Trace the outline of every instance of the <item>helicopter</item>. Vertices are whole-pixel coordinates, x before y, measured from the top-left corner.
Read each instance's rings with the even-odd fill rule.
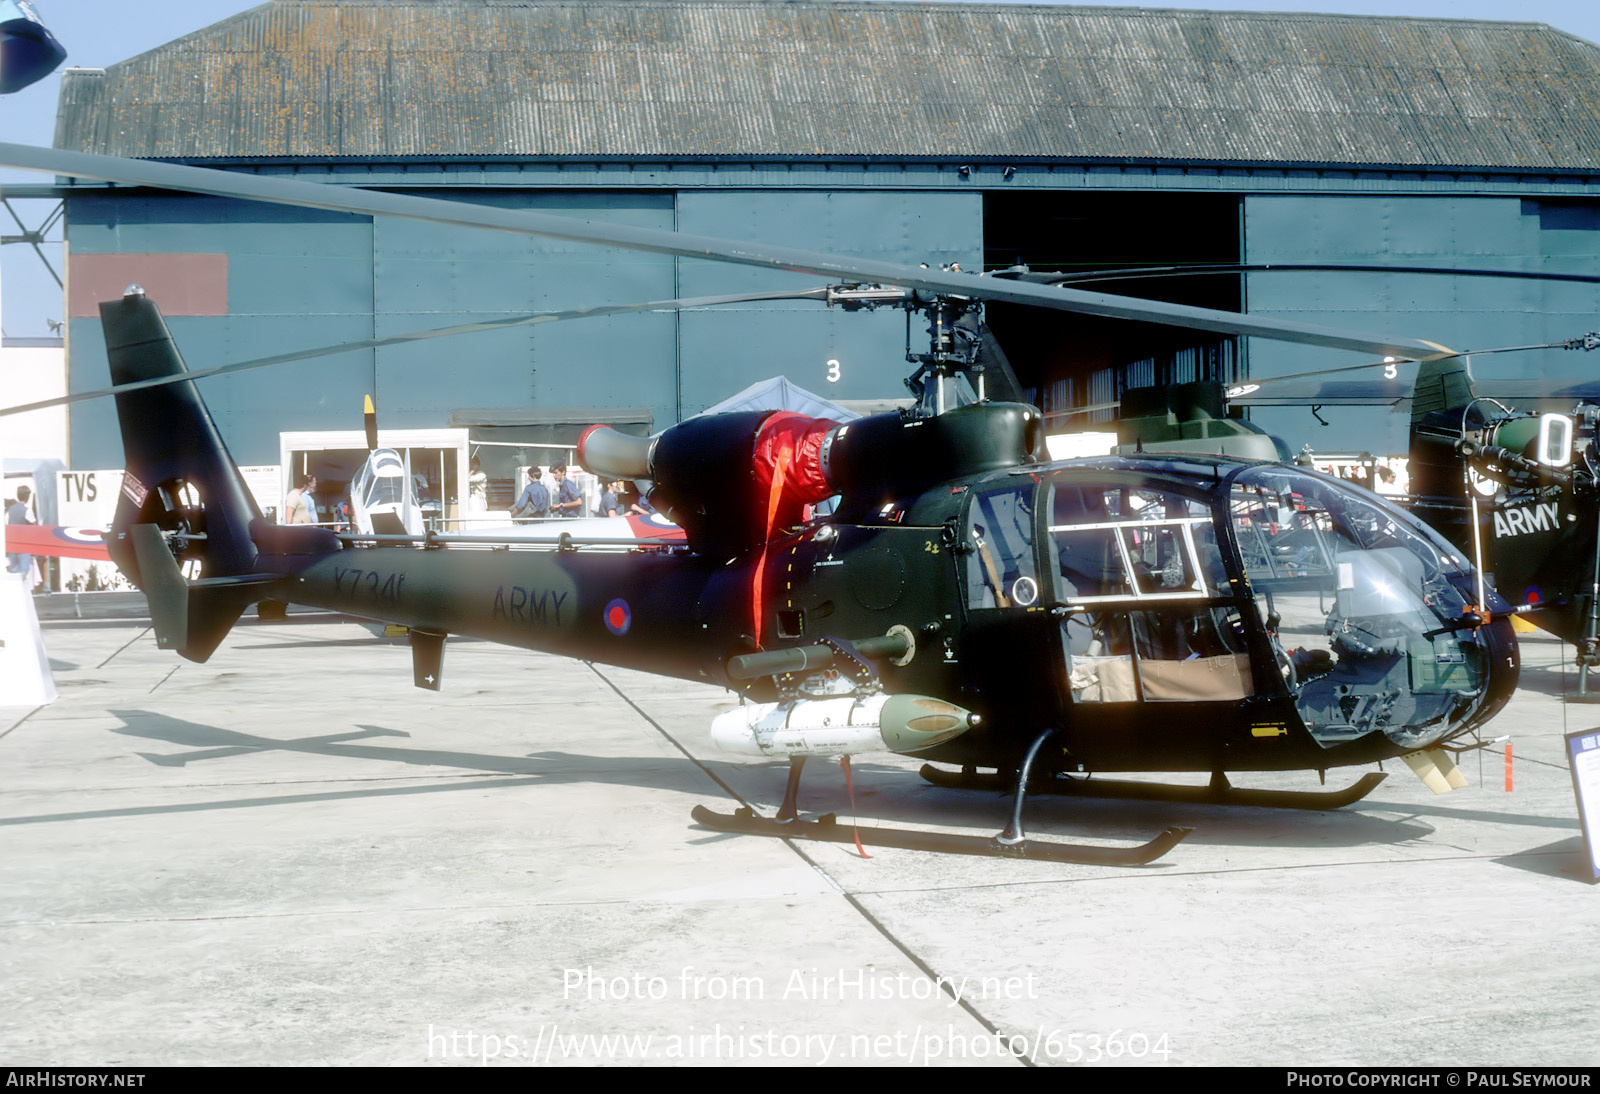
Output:
[[[1316,381],[1304,386],[1267,380],[1226,390],[1227,401],[1241,405],[1410,404],[1409,487],[1404,503],[1470,558],[1521,618],[1575,646],[1581,686],[1588,669],[1600,665],[1600,615],[1596,614],[1600,575],[1600,385],[1591,381],[1485,380],[1474,378],[1466,355],[1422,362],[1411,385],[1397,379]],[[1600,347],[1600,332],[1552,343],[1511,349],[1556,349],[1591,351]]]
[[[872,844],[1124,866],[1153,861],[1188,834],[1174,827],[1133,848],[1029,840],[1021,821],[1028,792],[1039,789],[1322,808],[1358,801],[1384,777],[1370,773],[1345,791],[1255,791],[1231,786],[1225,771],[1319,771],[1399,757],[1448,777],[1454,750],[1510,698],[1520,663],[1503,599],[1481,587],[1464,555],[1414,516],[1356,488],[1289,464],[1226,456],[1152,454],[1049,462],[1040,411],[1024,402],[967,332],[985,300],[1007,299],[1376,352],[1426,355],[1429,344],[1194,308],[639,229],[585,225],[546,215],[481,210],[500,227],[853,278],[829,297],[843,307],[901,307],[927,318],[931,348],[911,357],[913,407],[841,423],[788,412],[750,411],[686,419],[647,439],[592,426],[579,441],[579,462],[598,475],[646,484],[651,502],[684,531],[685,541],[637,541],[626,551],[566,536],[552,548],[438,535],[347,534],[262,521],[156,306],[139,288],[100,306],[127,466],[108,546],[119,566],[147,594],[159,646],[204,662],[249,605],[266,599],[328,608],[409,628],[414,684],[440,689],[447,636],[462,635],[727,686],[745,701],[712,723],[712,741],[728,751],[790,761],[789,781],[776,817],[695,809],[696,821],[717,830],[845,842],[853,837],[830,818],[801,819],[797,794],[805,760],[887,750],[928,759],[923,775],[938,785],[1008,787],[1016,795],[1007,827],[993,838],[873,828],[854,836]],[[0,162],[65,174],[375,212],[479,221],[463,204],[93,156],[0,146]],[[1107,771],[1205,772],[1208,787],[1165,787],[1086,778]],[[827,497],[838,501],[828,516],[807,513]]]

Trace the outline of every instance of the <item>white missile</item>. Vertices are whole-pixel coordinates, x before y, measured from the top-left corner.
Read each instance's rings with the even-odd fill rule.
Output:
[[[978,716],[945,700],[919,695],[879,695],[825,699],[800,699],[764,704],[748,704],[718,716],[711,725],[711,744],[723,751],[745,755],[775,757],[804,756],[837,756],[876,751],[914,752],[948,741],[978,724]]]

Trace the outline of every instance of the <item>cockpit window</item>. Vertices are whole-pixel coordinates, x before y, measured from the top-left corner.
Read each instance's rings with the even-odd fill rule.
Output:
[[[1084,604],[1132,599],[1190,599],[1216,596],[1226,581],[1211,516],[1200,502],[1152,490],[1062,485],[1055,488],[1050,529],[1059,562],[1059,597],[1063,602]]]
[[[1250,662],[1237,606],[1217,602],[1232,595],[1211,512],[1204,502],[1154,488],[1058,483],[1053,487],[1048,528],[1056,562],[1056,596],[1063,609],[1062,635],[1073,702],[1193,701],[1242,699],[1251,692]]]
[[[1251,468],[1236,478],[1230,500],[1231,518],[1246,573],[1274,647],[1281,672],[1311,733],[1323,746],[1333,746],[1379,730],[1400,745],[1420,747],[1435,740],[1475,702],[1486,678],[1486,653],[1476,633],[1462,624],[1468,606],[1460,590],[1466,571],[1444,543],[1404,517],[1334,482],[1292,468]]]

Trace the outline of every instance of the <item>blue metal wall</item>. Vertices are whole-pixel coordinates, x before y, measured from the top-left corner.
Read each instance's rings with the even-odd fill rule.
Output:
[[[378,350],[378,385],[382,421],[399,427],[444,426],[452,408],[649,406],[671,418],[675,354],[671,316],[650,314],[520,327]],[[487,320],[530,312],[673,298],[675,274],[671,257],[607,251],[576,244],[380,217],[373,227],[373,263],[378,336]],[[511,208],[529,208],[582,219],[670,229],[673,215],[670,193],[552,192],[476,192],[452,197]]]
[[[168,319],[188,364],[195,369],[301,348],[546,310],[819,284],[819,279],[400,220],[368,219],[205,198],[73,196],[67,225],[69,253],[225,253],[230,257],[227,316],[174,316]],[[778,373],[831,398],[894,398],[903,394],[905,324],[901,313],[845,314],[808,301],[744,305],[713,312],[584,319],[365,351],[204,381],[201,386],[237,461],[276,463],[280,430],[359,428],[362,394],[374,390],[386,427],[442,426],[454,408],[651,407],[657,429]],[[980,193],[689,191],[458,191],[449,197],[605,220],[760,240],[897,261],[982,263]],[[73,414],[72,462],[81,467],[120,465],[120,441],[110,403],[81,404]],[[108,380],[98,319],[77,318],[70,328],[73,391],[103,386]],[[838,381],[828,381],[829,361],[839,361]]]
[[[1600,274],[1600,203],[1501,196],[1251,195],[1244,201],[1245,262],[1306,262],[1496,268]],[[1427,339],[1459,351],[1562,341],[1596,327],[1600,287],[1565,283],[1394,273],[1259,273],[1248,277],[1246,301],[1249,312]],[[1256,410],[1251,419],[1294,444],[1310,443],[1314,449],[1399,454],[1407,451],[1408,414],[1361,408],[1324,408],[1322,426],[1308,409]],[[1474,375],[1483,378],[1594,376],[1594,357],[1557,350],[1484,357],[1473,362]],[[1250,371],[1253,379],[1358,363],[1361,359],[1346,353],[1251,340]],[[1402,366],[1401,377],[1415,376],[1415,366]]]
[[[684,415],[696,413],[752,383],[780,374],[829,399],[901,398],[908,394],[902,381],[913,369],[905,360],[906,325],[903,311],[847,313],[811,302],[754,304],[682,316]],[[679,229],[687,232],[719,235],[887,261],[936,265],[960,261],[966,269],[980,270],[983,254],[981,193],[904,193],[893,191],[811,192],[751,191],[690,191],[679,194]],[[813,287],[826,283],[822,279],[687,259],[680,265],[683,296]],[[925,323],[916,323],[912,332],[914,350],[926,352]],[[830,381],[830,361],[838,361],[837,381]]]
[[[188,366],[194,370],[275,353],[373,336],[372,224],[368,218],[198,197],[75,196],[69,204],[68,260],[87,253],[226,253],[229,259],[227,317],[173,316],[168,321]],[[362,394],[371,389],[371,351],[323,361],[303,362],[201,382],[200,386],[237,461],[244,464],[276,464],[280,429],[359,427]],[[114,406],[106,399],[75,405],[71,417],[71,461],[79,468],[121,467],[122,453]],[[68,331],[69,389],[77,391],[105,386],[109,381],[99,318],[73,318]]]
[[[976,270],[982,259],[982,187],[1056,190],[1066,205],[1085,188],[1243,191],[1243,260],[1250,262],[1398,262],[1600,272],[1600,184],[1574,179],[1442,176],[1369,179],[1331,172],[1275,173],[1027,168],[1003,179],[974,171],[970,180],[938,165],[863,165],[830,173],[813,166],[731,165],[725,170],[594,164],[566,169],[481,166],[416,172],[395,165],[325,170],[343,180],[410,185],[432,194],[914,263],[959,261]],[[197,368],[310,346],[547,309],[816,284],[818,280],[716,263],[632,254],[469,230],[189,197],[108,194],[73,194],[68,207],[69,253],[228,253],[229,315],[171,319],[190,366]],[[348,355],[204,382],[204,390],[240,463],[272,463],[282,430],[357,428],[362,394],[375,389],[386,426],[439,426],[456,407],[651,407],[657,429],[773,374],[840,400],[903,395],[905,321],[901,313],[847,314],[810,303],[765,303],[702,313],[581,320]],[[1458,349],[1567,339],[1597,325],[1593,287],[1393,274],[1257,274],[1247,278],[1248,311],[1437,340]],[[1396,454],[1406,451],[1406,416],[1373,409],[1323,410],[1324,427],[1306,410],[1256,411],[1255,419],[1296,446]],[[72,463],[80,467],[120,465],[120,442],[110,404],[90,402],[73,410]],[[1254,340],[1248,351],[1251,375],[1267,376],[1359,361],[1351,355]],[[1593,358],[1552,351],[1485,359],[1475,366],[1481,376],[1588,375]],[[84,391],[107,381],[97,319],[73,319],[68,333],[72,389]]]

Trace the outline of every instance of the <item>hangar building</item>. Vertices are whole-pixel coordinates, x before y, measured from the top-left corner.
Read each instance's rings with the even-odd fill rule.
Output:
[[[1600,47],[1537,23],[1113,8],[839,0],[275,0],[110,68],[65,73],[55,141],[61,148],[380,188],[917,263],[1065,270],[1212,263],[1398,263],[1600,273]],[[817,279],[474,231],[62,180],[67,209],[70,383],[78,391],[107,382],[95,303],[138,281],[164,309],[192,368],[317,345],[553,309],[813,284]],[[787,302],[560,323],[350,354],[204,382],[206,394],[240,463],[273,463],[281,430],[358,429],[362,394],[376,391],[385,427],[468,426],[479,436],[567,438],[591,420],[656,430],[773,374],[840,401],[900,397],[907,323],[899,313],[849,314]],[[1485,348],[1569,338],[1596,324],[1593,286],[1369,273],[1254,273],[1110,283],[1110,290]],[[1270,376],[1359,361],[1347,353],[999,308],[990,317],[1026,385],[1055,420],[1128,384]],[[1256,417],[1294,444],[1404,452],[1404,418],[1378,409],[1292,410]],[[79,468],[121,464],[109,404],[74,408],[70,460]],[[1554,352],[1496,359],[1496,375],[1571,373],[1584,359]]]

